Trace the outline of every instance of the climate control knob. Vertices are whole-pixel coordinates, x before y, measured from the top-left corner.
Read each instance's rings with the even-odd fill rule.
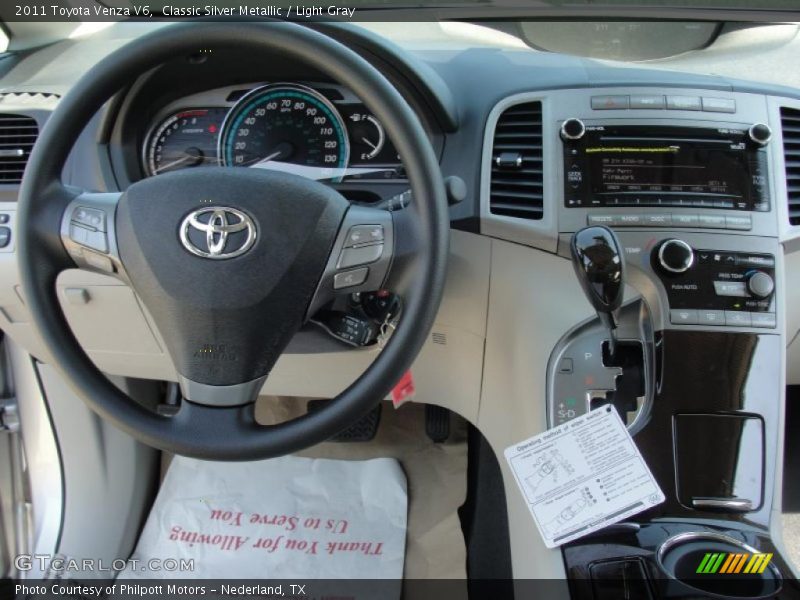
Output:
[[[657,256],[659,266],[668,273],[673,274],[678,274],[686,272],[693,266],[695,259],[694,251],[690,245],[682,240],[678,239],[668,239],[659,246]]]
[[[768,274],[762,271],[754,271],[748,276],[746,284],[748,292],[754,297],[764,299],[770,297],[773,292],[775,287],[773,278]]]

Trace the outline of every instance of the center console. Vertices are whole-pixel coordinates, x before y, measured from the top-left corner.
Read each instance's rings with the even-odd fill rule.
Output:
[[[585,227],[610,227],[622,246],[629,294],[616,316],[618,328],[612,336],[600,318],[577,324],[555,347],[548,368],[548,421],[552,427],[602,405],[613,404],[627,422],[634,439],[668,499],[662,505],[562,547],[573,598],[800,598],[800,590],[770,533],[782,425],[784,329],[782,299],[782,252],[779,243],[773,162],[779,150],[772,138],[776,123],[763,96],[716,92],[697,91],[611,89],[579,93],[552,104],[551,142],[558,165],[558,253],[568,259],[574,234]],[[617,336],[620,350],[612,358],[608,348]],[[716,566],[700,565],[707,555],[715,555]]]

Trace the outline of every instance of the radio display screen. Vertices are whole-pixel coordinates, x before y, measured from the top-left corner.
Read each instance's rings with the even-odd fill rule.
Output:
[[[745,130],[620,126],[589,126],[584,137],[567,148],[567,193],[584,197],[580,205],[625,206],[633,205],[698,206],[747,210],[761,210],[765,183],[762,179],[758,151],[748,144]]]

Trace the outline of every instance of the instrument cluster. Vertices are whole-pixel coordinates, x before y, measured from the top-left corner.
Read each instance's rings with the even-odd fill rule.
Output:
[[[278,170],[333,183],[357,180],[400,180],[405,178],[399,157],[380,122],[356,97],[340,86],[289,82],[278,82],[260,85],[226,88],[184,98],[165,107],[150,124],[141,149],[142,168],[147,177],[176,170],[214,165]]]

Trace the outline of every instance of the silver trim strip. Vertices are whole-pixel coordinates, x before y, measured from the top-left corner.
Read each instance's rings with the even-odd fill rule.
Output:
[[[692,507],[697,508],[718,509],[739,512],[748,512],[753,510],[754,506],[751,500],[746,499],[706,498],[692,498]]]
[[[179,375],[179,383],[182,395],[186,400],[203,405],[223,407],[239,406],[254,402],[257,398],[267,377],[265,376],[243,383],[231,385],[212,385],[200,383]]]

